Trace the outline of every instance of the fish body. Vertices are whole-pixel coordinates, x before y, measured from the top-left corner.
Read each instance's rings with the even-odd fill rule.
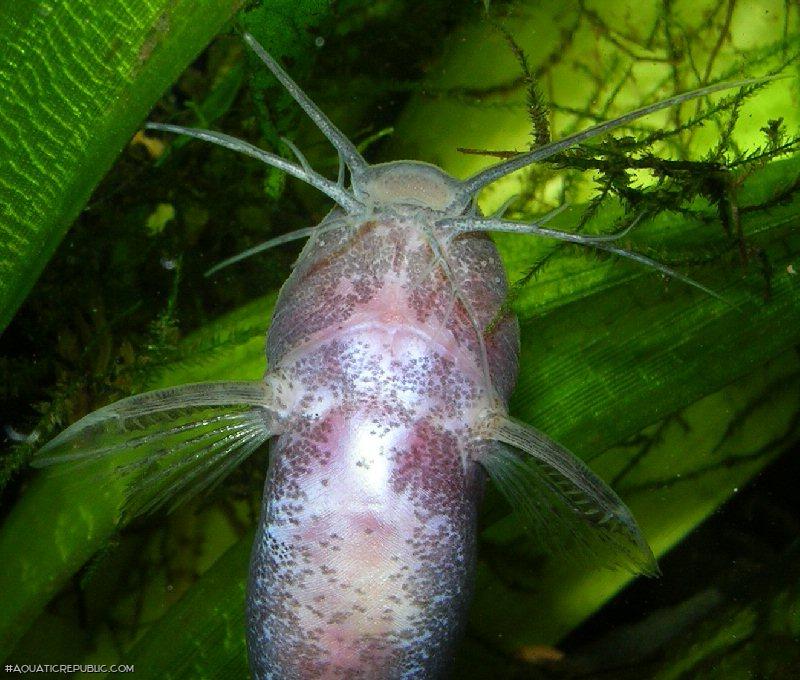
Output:
[[[269,334],[267,379],[294,422],[273,441],[262,511],[251,560],[247,605],[251,669],[257,678],[433,678],[448,666],[466,619],[474,564],[476,515],[485,476],[475,457],[473,424],[498,396],[488,391],[482,353],[485,348],[492,377],[510,395],[517,366],[518,328],[513,318],[505,317],[480,344],[466,309],[454,298],[454,285],[435,265],[435,255],[419,224],[432,224],[435,218],[426,208],[404,206],[357,217],[330,216],[343,226],[309,241],[280,295]],[[451,250],[455,287],[470,294],[471,308],[485,326],[497,316],[506,293],[503,268],[491,240],[478,236],[458,241]]]
[[[433,165],[408,160],[372,165],[248,33],[245,40],[339,152],[341,168],[337,182],[317,174],[291,142],[298,164],[222,133],[153,123],[148,128],[190,135],[244,153],[304,181],[328,195],[338,205],[320,225],[278,237],[215,268],[294,238],[311,236],[277,301],[267,342],[268,371],[262,381],[189,384],[132,396],[90,413],[47,443],[35,456],[33,464],[82,463],[113,457],[122,465],[102,467],[129,481],[121,521],[176,505],[213,486],[270,438],[271,456],[251,562],[247,594],[247,642],[252,674],[258,680],[353,678],[372,680],[436,678],[446,673],[467,617],[475,559],[477,510],[487,475],[544,549],[575,549],[592,563],[649,574],[658,572],[653,555],[624,502],[577,457],[532,426],[508,417],[507,406],[518,370],[519,332],[516,319],[506,311],[506,275],[487,230],[526,234],[581,244],[629,259],[714,295],[709,289],[657,262],[609,244],[613,236],[587,236],[544,227],[555,212],[529,224],[479,215],[475,199],[480,189],[521,168],[653,112],[728,88],[761,83],[764,79],[709,85],[650,105],[501,162],[460,181]]]

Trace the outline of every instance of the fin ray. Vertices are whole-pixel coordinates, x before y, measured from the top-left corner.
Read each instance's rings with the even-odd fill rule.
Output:
[[[540,543],[549,550],[557,552],[574,547],[581,554],[612,568],[621,568],[637,573],[656,575],[658,571],[654,556],[628,508],[612,489],[599,478],[579,459],[541,432],[527,425],[503,417],[495,420],[489,435],[488,447],[480,461],[498,488]],[[520,457],[520,451],[529,456]]]
[[[262,381],[198,383],[149,392],[118,401],[89,414],[66,429],[35,454],[32,464],[37,467],[69,463],[61,468],[66,472],[99,460],[108,460],[114,464],[97,470],[98,483],[122,476],[126,483],[126,496],[122,512],[123,521],[155,511],[170,502],[171,509],[219,481],[275,433],[280,418],[273,407],[270,387]]]

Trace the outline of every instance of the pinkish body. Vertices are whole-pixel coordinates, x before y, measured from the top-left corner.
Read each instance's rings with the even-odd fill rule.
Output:
[[[476,514],[485,477],[472,450],[474,418],[493,404],[485,385],[481,345],[463,307],[454,299],[454,286],[434,264],[435,256],[418,224],[432,224],[430,210],[406,205],[374,212],[368,219],[346,219],[341,228],[310,241],[280,295],[268,338],[269,380],[295,423],[274,441],[261,519],[252,557],[248,599],[250,665],[257,678],[429,678],[447,667],[466,618],[474,562]],[[482,327],[493,321],[506,295],[504,271],[492,242],[481,234],[455,241],[448,252],[457,286],[468,296]],[[511,391],[517,368],[517,321],[506,317],[485,339],[492,380],[506,398]]]
[[[503,314],[506,286],[504,270],[486,230],[528,234],[582,244],[633,260],[714,295],[710,290],[648,257],[610,245],[615,236],[587,236],[543,227],[558,211],[529,224],[478,215],[474,200],[482,188],[508,174],[652,112],[751,81],[711,85],[664,100],[498,163],[460,181],[434,166],[409,160],[372,166],[256,41],[246,33],[243,37],[336,148],[342,165],[337,182],[317,174],[289,141],[299,164],[217,132],[153,123],[150,128],[190,135],[252,156],[316,187],[339,205],[322,224],[273,239],[214,268],[295,238],[311,237],[279,297],[268,339],[269,371],[262,381],[189,384],[132,396],[87,415],[46,444],[34,459],[37,466],[126,454],[121,472],[130,475],[125,518],[176,504],[216,483],[272,436],[272,455],[251,563],[247,597],[249,658],[256,680],[366,679],[373,680],[433,678],[445,673],[466,620],[475,555],[476,515],[486,472],[522,521],[548,547],[570,541],[594,562],[651,574],[657,571],[653,555],[625,504],[578,459],[539,430],[508,417],[506,405],[516,379],[519,339],[516,318]]]

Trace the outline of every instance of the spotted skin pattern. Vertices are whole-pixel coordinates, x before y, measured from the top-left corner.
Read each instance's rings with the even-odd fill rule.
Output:
[[[487,474],[536,536],[564,536],[598,562],[647,574],[658,573],[653,555],[625,503],[578,459],[544,433],[508,417],[506,407],[518,370],[519,330],[515,316],[505,313],[506,280],[499,256],[486,231],[526,233],[594,247],[643,264],[713,295],[713,291],[651,259],[607,244],[607,240],[541,228],[558,210],[529,225],[480,215],[474,202],[479,190],[514,171],[657,110],[726,89],[763,82],[759,79],[710,85],[656,103],[504,161],[459,181],[435,166],[413,160],[371,165],[250,34],[242,36],[335,147],[342,163],[336,183],[315,172],[292,144],[299,165],[222,133],[151,122],[149,128],[198,138],[252,156],[319,189],[338,204],[318,228],[298,230],[246,251],[213,270],[288,240],[311,236],[279,296],[267,342],[268,371],[262,382],[226,381],[183,385],[132,396],[88,414],[42,447],[33,460],[39,466],[112,457],[121,451],[134,460],[124,513],[130,518],[182,501],[214,485],[270,437],[272,454],[251,562],[247,598],[248,642],[251,670],[256,680],[363,678],[372,680],[436,678],[447,671],[466,618],[475,556],[476,513]]]
[[[408,206],[371,214],[367,220],[330,215],[343,226],[309,241],[278,300],[268,340],[268,377],[291,421],[274,441],[258,532],[251,560],[248,594],[248,643],[252,673],[258,679],[357,678],[427,678],[439,676],[452,661],[453,649],[467,615],[474,566],[476,513],[485,478],[475,455],[471,424],[498,396],[487,388],[477,333],[495,320],[506,293],[505,275],[493,244],[483,236],[457,239],[445,251],[448,272],[437,262],[427,237],[415,226],[432,218],[425,209]],[[484,338],[491,380],[505,400],[510,393],[517,367],[518,329],[512,317],[494,323]],[[474,318],[454,294],[456,289],[466,297]]]

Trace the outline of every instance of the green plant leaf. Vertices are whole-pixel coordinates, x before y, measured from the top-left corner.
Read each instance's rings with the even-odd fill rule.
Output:
[[[800,574],[798,555],[796,547],[774,561],[772,569],[744,581],[747,588],[713,608],[702,620],[684,633],[670,646],[668,656],[653,669],[653,680],[676,680],[687,677],[715,680],[750,676],[755,667],[766,678],[778,678],[800,667],[800,650],[795,642],[800,632],[800,592],[797,585]]]
[[[123,485],[97,485],[93,468],[85,468],[79,475],[65,474],[66,470],[53,470],[40,476],[26,489],[24,497],[14,506],[0,529],[0,553],[8,558],[8,568],[0,572],[0,590],[3,594],[4,615],[0,621],[0,657],[5,658],[19,638],[49,600],[115,533],[124,498]],[[153,389],[178,383],[196,382],[226,376],[230,379],[258,379],[264,371],[263,347],[265,330],[275,295],[261,299],[219,320],[187,340],[186,348],[192,356],[192,363],[178,365],[155,376],[147,388]]]
[[[5,328],[97,184],[163,91],[233,15],[240,3],[211,0],[115,0],[99,3],[88,0],[67,0],[59,3],[24,0],[6,5],[0,13],[0,160],[3,166],[0,183],[0,333]]]

